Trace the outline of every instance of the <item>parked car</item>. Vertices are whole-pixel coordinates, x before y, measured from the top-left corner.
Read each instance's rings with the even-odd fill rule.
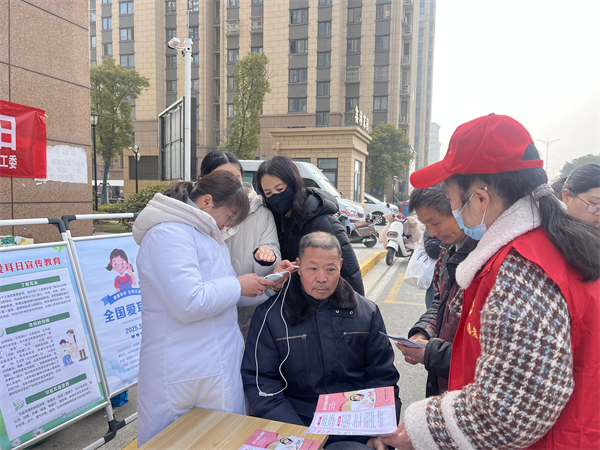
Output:
[[[373,222],[377,225],[384,225],[386,222],[386,220],[383,216],[390,213],[395,214],[399,214],[399,209],[394,204],[386,203],[369,194],[365,193],[364,196],[365,207],[364,208],[365,214],[372,214]]]
[[[344,198],[327,177],[314,165],[306,162],[300,162],[294,161],[306,186],[319,188],[324,190],[333,195],[336,199],[341,213],[346,215],[352,222],[359,221],[363,221],[365,217],[365,213],[364,209],[360,204]],[[264,161],[258,160],[239,160],[244,170],[242,176],[244,181],[252,184],[257,192],[256,177],[256,173],[260,164]]]

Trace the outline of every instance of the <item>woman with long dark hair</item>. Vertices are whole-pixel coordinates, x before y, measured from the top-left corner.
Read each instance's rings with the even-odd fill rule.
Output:
[[[137,260],[142,301],[143,337],[140,350],[140,371],[138,389],[138,445],[144,443],[194,406],[244,414],[246,409],[240,371],[244,342],[237,323],[236,307],[260,303],[268,298],[262,293],[272,282],[253,274],[235,276],[223,235],[246,218],[249,208],[248,198],[239,180],[228,171],[216,171],[195,182],[175,182],[163,194],[156,194],[137,218],[133,226],[134,239],[140,245]],[[290,270],[291,263],[280,263],[278,270]]]
[[[520,123],[510,117],[491,114],[463,124],[454,133],[444,160],[413,173],[410,180],[414,187],[424,188],[443,180],[456,219],[467,235],[481,242],[456,269],[456,280],[463,289],[453,300],[451,311],[461,316],[453,346],[448,393],[412,404],[406,411],[404,421],[393,436],[383,436],[381,440],[400,449],[417,448],[497,448],[588,449],[600,447],[600,262],[600,230],[566,212],[553,194],[533,139]]]
[[[225,242],[230,253],[232,266],[238,276],[250,273],[255,273],[262,276],[272,273],[274,268],[281,260],[277,231],[274,219],[270,210],[264,206],[263,200],[255,191],[250,183],[243,183],[242,177],[243,169],[237,157],[231,152],[218,150],[208,153],[202,160],[199,179],[211,173],[221,171],[228,171],[240,180],[248,197],[250,206],[248,215],[245,220],[238,225],[235,233],[230,232],[225,237]],[[238,307],[238,323],[245,339],[246,337],[251,319],[257,306],[253,305],[244,307]]]
[[[298,169],[291,159],[284,156],[277,156],[262,163],[257,172],[257,187],[267,206],[272,211],[277,228],[282,259],[294,262],[299,255],[299,243],[303,236],[316,231],[321,231],[333,234],[341,244],[343,264],[341,270],[341,275],[359,294],[364,295],[364,288],[359,264],[343,227],[334,215],[339,209],[336,199],[330,194],[320,189],[305,187],[304,183]]]

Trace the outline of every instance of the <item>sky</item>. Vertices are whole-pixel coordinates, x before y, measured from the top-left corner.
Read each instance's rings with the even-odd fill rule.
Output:
[[[580,156],[600,152],[600,0],[549,1],[543,0],[437,0],[432,96],[432,121],[440,125],[441,158],[445,154],[451,135],[460,124],[489,113],[506,114],[521,122],[530,133],[544,160],[546,160],[546,144],[537,141],[559,140],[549,145],[548,172],[550,179],[557,177],[564,163]]]

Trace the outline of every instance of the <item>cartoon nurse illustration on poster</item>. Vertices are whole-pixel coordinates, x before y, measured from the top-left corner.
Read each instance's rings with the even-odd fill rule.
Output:
[[[110,261],[106,268],[108,271],[115,270],[118,274],[113,283],[117,293],[118,292],[137,286],[137,282],[133,274],[134,270],[132,266],[128,261],[128,257],[124,251],[119,249],[114,249],[110,255]]]

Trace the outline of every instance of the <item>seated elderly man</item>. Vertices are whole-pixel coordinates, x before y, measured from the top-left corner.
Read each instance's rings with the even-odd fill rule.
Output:
[[[401,406],[397,385],[399,375],[394,365],[394,353],[389,340],[378,332],[386,330],[378,305],[355,292],[340,275],[342,262],[339,242],[332,234],[321,232],[315,232],[302,237],[299,248],[299,256],[295,264],[300,267],[297,273],[292,274],[287,291],[285,284],[279,296],[259,305],[251,322],[242,365],[242,375],[245,391],[255,416],[305,426],[310,424],[317,405],[319,395],[324,394],[390,386],[394,386],[397,415],[399,419]],[[373,443],[375,439],[362,436],[329,436],[327,448],[359,449]]]

